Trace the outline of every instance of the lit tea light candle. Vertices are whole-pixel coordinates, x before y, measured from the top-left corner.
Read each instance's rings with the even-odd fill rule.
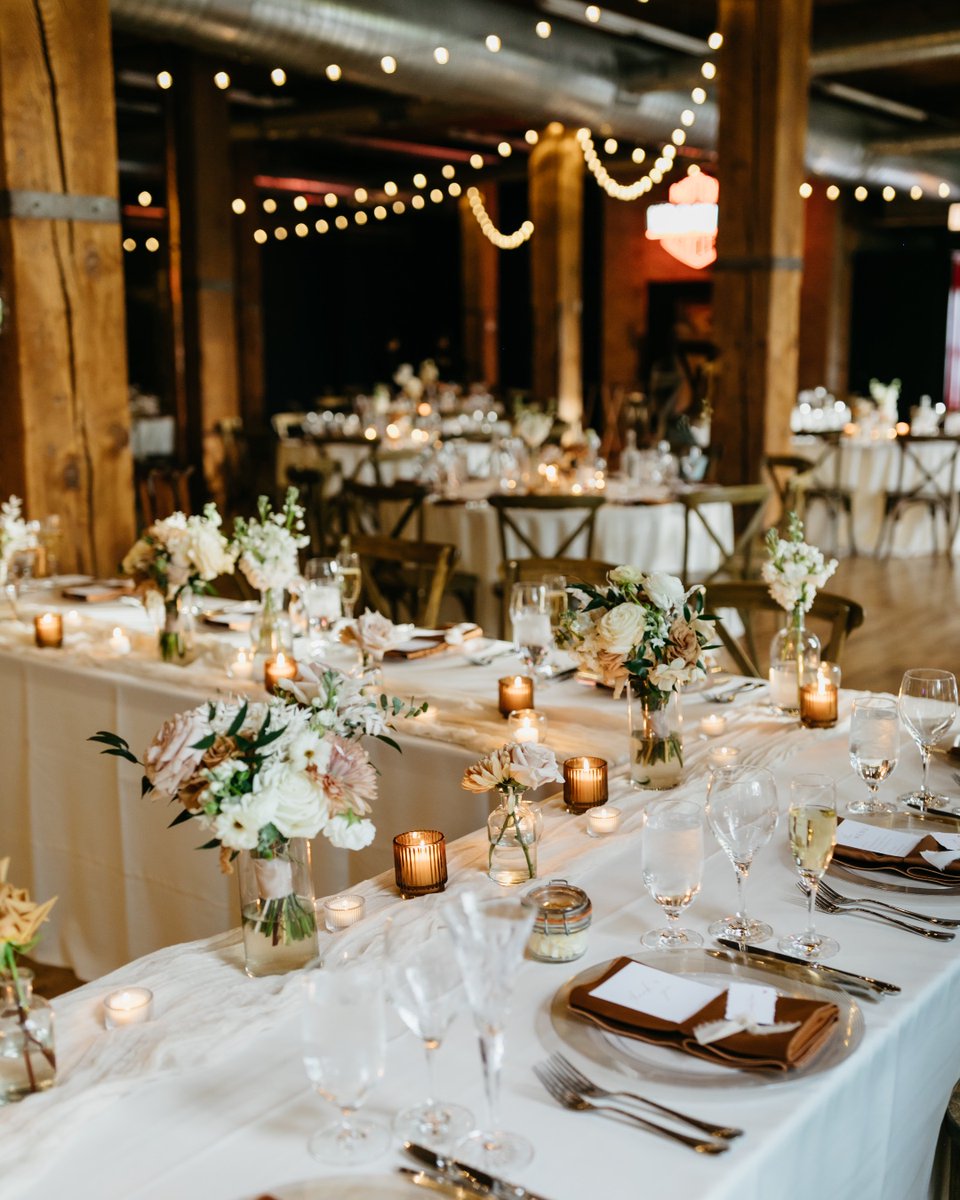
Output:
[[[534,682],[532,677],[520,675],[501,678],[499,682],[499,710],[502,716],[507,717],[514,711],[533,708],[534,694]]]
[[[700,726],[703,733],[710,737],[715,737],[720,736],[726,731],[727,719],[723,714],[711,714],[701,719]]]
[[[735,747],[724,745],[710,747],[707,752],[707,758],[708,764],[712,767],[721,767],[734,764],[740,756],[740,751]]]
[[[447,871],[444,834],[438,831],[422,830],[403,833],[396,836],[393,841],[396,886],[405,898],[443,891],[447,881]]]
[[[365,916],[365,897],[356,895],[342,894],[334,896],[322,901],[323,916],[325,928],[332,933],[349,927],[360,921]]]
[[[838,722],[838,699],[840,679],[840,668],[836,663],[820,662],[815,679],[804,683],[800,690],[800,717],[802,725],[809,728],[830,728]]]
[[[621,810],[607,804],[593,808],[588,812],[588,833],[594,837],[608,836],[617,832],[621,821]]]
[[[516,743],[541,743],[546,741],[546,736],[548,721],[545,715],[532,708],[525,708],[510,712],[508,719],[509,738]]]
[[[573,812],[582,812],[606,804],[608,797],[608,764],[603,758],[592,756],[575,756],[564,761],[562,771],[564,780],[563,797],[565,806]]]
[[[126,1026],[147,1023],[153,1018],[153,993],[148,989],[140,987],[131,987],[109,994],[103,1001],[105,1025],[108,1030]]]
[[[227,672],[231,678],[249,680],[253,679],[255,651],[251,648],[241,647],[228,665]]]
[[[81,622],[79,612],[75,609],[68,609],[64,615],[64,624],[67,629],[79,629]]]
[[[37,615],[34,619],[36,645],[41,648],[60,648],[63,643],[63,620],[60,612],[48,612]]]
[[[121,627],[114,627],[109,642],[109,646],[112,651],[117,654],[122,655],[128,654],[131,649],[131,643],[129,638]]]
[[[264,684],[268,692],[272,694],[277,694],[278,684],[282,681],[296,679],[298,671],[297,661],[279,652],[276,656],[266,661],[264,665]]]

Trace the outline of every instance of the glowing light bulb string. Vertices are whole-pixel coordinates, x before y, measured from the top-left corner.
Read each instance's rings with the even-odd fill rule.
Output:
[[[481,194],[475,186],[470,186],[466,194],[471,210],[485,236],[493,245],[502,250],[512,250],[518,248],[528,241],[534,232],[534,226],[531,220],[526,220],[512,234],[505,234],[497,228],[487,212]]]

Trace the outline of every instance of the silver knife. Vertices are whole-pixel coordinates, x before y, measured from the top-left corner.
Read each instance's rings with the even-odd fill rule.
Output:
[[[473,1166],[441,1155],[427,1147],[406,1141],[403,1148],[409,1156],[431,1168],[454,1185],[463,1187],[475,1194],[480,1194],[499,1200],[545,1200],[545,1198],[517,1184],[513,1184]]]
[[[424,1170],[405,1167],[400,1167],[397,1171],[411,1183],[454,1198],[454,1200],[476,1200],[480,1197],[489,1197],[490,1193],[475,1187],[470,1187],[467,1182],[460,1183],[449,1176]]]
[[[926,816],[951,819],[955,821],[960,821],[960,812],[956,812],[949,810],[944,810],[933,808],[929,806],[920,807],[919,805],[906,801],[906,806],[921,817]]]
[[[784,954],[760,947],[744,946],[732,939],[724,938],[717,938],[718,943],[730,950],[757,959],[759,964],[764,959],[814,971],[825,978],[841,984],[863,988],[884,995],[900,993],[901,988],[897,985],[813,961],[809,962]],[[709,951],[715,955],[719,952]]]

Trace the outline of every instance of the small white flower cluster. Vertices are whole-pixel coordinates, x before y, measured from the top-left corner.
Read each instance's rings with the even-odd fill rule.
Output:
[[[761,567],[761,578],[767,583],[771,596],[786,611],[793,612],[800,608],[804,613],[809,612],[818,591],[833,574],[838,566],[836,558],[826,561],[821,551],[803,540],[803,524],[794,512],[789,515],[788,539],[781,539],[775,530],[769,530],[766,541],[769,559]]]
[[[298,490],[290,487],[287,492],[283,508],[274,514],[268,497],[260,496],[258,502],[258,516],[247,521],[238,517],[236,522],[234,546],[239,558],[239,567],[251,585],[261,591],[276,589],[288,590],[299,574],[298,549],[309,544],[309,536],[305,534],[304,509],[297,502]]]
[[[187,516],[180,511],[151,525],[128,552],[122,563],[122,572],[140,582],[152,582],[168,599],[184,588],[197,590],[200,584],[207,584],[221,575],[233,573],[235,556],[230,544],[221,532],[222,519],[214,503],[208,503],[201,515]]]
[[[301,679],[288,685],[291,692],[300,702],[311,709],[313,725],[346,738],[358,738],[364,736],[381,737],[393,730],[395,720],[418,715],[426,706],[415,708],[395,698],[385,697],[379,698],[364,693],[362,680],[349,677],[334,669],[318,664],[302,664],[300,669]]]
[[[22,516],[22,499],[12,494],[9,499],[0,504],[0,562],[8,565],[15,554],[34,545],[35,533]]]

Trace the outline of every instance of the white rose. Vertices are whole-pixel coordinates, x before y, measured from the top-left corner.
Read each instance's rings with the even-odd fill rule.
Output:
[[[374,824],[370,820],[350,821],[345,817],[339,816],[331,820],[323,831],[325,835],[335,847],[350,850],[360,850],[371,844],[374,839],[376,831]]]
[[[685,591],[682,581],[675,576],[660,572],[654,572],[645,576],[643,583],[644,590],[653,604],[665,611],[678,606],[683,602]]]
[[[327,817],[327,804],[324,792],[306,773],[294,769],[285,762],[263,768],[254,783],[254,796],[270,805],[273,811],[272,822],[284,837],[301,837],[312,838],[321,830]]]
[[[640,567],[633,565],[626,564],[617,567],[608,574],[608,579],[610,583],[617,586],[632,585],[638,585],[642,583],[644,578],[644,573]]]
[[[646,626],[646,616],[642,607],[630,603],[620,605],[606,612],[597,623],[597,636],[601,649],[617,655],[628,655],[632,649],[642,641]]]

